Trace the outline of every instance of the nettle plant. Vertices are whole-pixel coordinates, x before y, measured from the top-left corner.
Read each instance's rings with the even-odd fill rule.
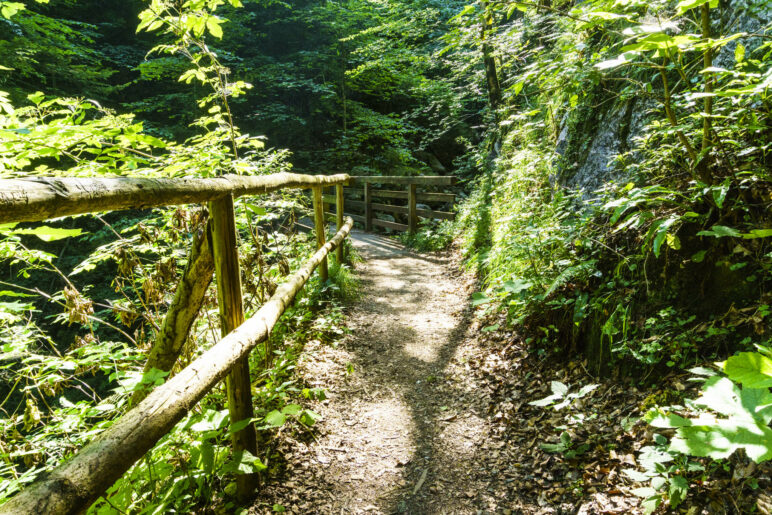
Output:
[[[581,424],[586,418],[583,413],[572,413],[566,416],[566,425],[557,428],[561,430],[558,443],[543,443],[539,446],[544,450],[551,453],[560,453],[567,459],[572,459],[582,455],[591,447],[589,443],[581,443],[574,441],[569,431],[569,426]],[[596,384],[586,385],[572,393],[567,385],[559,381],[551,381],[552,394],[542,399],[530,402],[527,404],[539,407],[550,407],[557,411],[570,407],[574,407],[575,403],[595,390],[600,385]]]
[[[700,367],[691,370],[703,384],[699,398],[686,401],[684,405],[654,408],[643,417],[653,428],[668,430],[672,437],[659,434],[654,435],[654,445],[642,448],[638,460],[643,470],[627,469],[625,473],[635,481],[648,482],[649,486],[636,489],[632,492],[643,498],[643,503],[646,513],[652,513],[666,498],[671,508],[677,507],[686,497],[690,481],[706,474],[706,464],[692,458],[710,458],[713,463],[721,462],[740,450],[756,464],[772,459],[772,392],[772,347],[756,345],[758,352],[741,352],[718,365],[725,375]]]

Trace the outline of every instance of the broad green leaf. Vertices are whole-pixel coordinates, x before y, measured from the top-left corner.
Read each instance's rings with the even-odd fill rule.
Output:
[[[80,229],[71,229],[55,228],[47,226],[39,226],[39,227],[28,229],[16,229],[12,231],[12,234],[18,234],[33,235],[46,242],[49,242],[69,237],[79,236],[84,232]]]
[[[754,229],[747,233],[741,235],[745,239],[754,239],[761,238],[772,237],[772,229]]]
[[[221,25],[221,21],[214,17],[209,16],[206,20],[206,26],[209,31],[214,37],[218,39],[222,39],[223,31]]]
[[[502,286],[503,290],[510,294],[517,294],[531,287],[532,283],[528,281],[518,279],[516,280],[509,280],[504,282]]]
[[[679,428],[676,435],[671,442],[670,449],[682,453],[700,457],[709,457],[713,459],[723,459],[727,458],[740,448],[744,449],[747,455],[757,463],[768,460],[772,458],[772,430],[765,426],[749,422],[736,423],[729,421],[722,421],[716,426],[699,426]]]
[[[483,292],[477,292],[472,294],[472,303],[471,301],[472,306],[478,306],[484,304],[489,303],[493,300],[489,297]]]
[[[289,404],[282,409],[282,413],[286,415],[294,416],[301,412],[302,411],[302,407],[300,405],[296,404]]]
[[[307,426],[312,426],[318,421],[322,419],[321,415],[311,410],[305,409],[301,414],[299,421],[303,424]]]
[[[241,474],[250,474],[264,470],[267,468],[260,459],[251,454],[249,451],[244,450],[234,453],[233,459],[224,465],[222,471],[226,473]]]
[[[551,389],[554,395],[560,397],[564,397],[568,392],[568,386],[561,382],[557,381],[551,381]]]
[[[544,407],[549,405],[553,403],[562,397],[558,395],[551,395],[539,400],[529,402],[528,404],[539,407]]]
[[[266,415],[265,419],[265,423],[273,427],[279,427],[283,426],[286,421],[286,415],[277,410],[273,410]]]
[[[34,103],[35,105],[39,105],[45,98],[45,94],[39,91],[34,93],[27,95],[27,99]]]
[[[710,8],[716,8],[718,5],[718,0],[681,0],[676,6],[676,11],[678,16],[682,15],[689,10],[702,6],[704,4],[708,3]]]
[[[743,352],[731,357],[727,359],[724,365],[724,372],[728,375],[731,380],[741,383],[744,388],[767,388],[772,387],[772,359],[755,352]]]
[[[683,476],[673,476],[669,478],[669,489],[668,493],[670,505],[672,508],[676,508],[684,499],[688,491],[689,483]]]

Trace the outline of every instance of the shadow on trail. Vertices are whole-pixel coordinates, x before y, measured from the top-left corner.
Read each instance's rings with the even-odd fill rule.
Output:
[[[415,254],[381,236],[360,233],[356,235],[358,249],[367,260],[368,272],[362,279],[366,297],[356,305],[366,323],[368,316],[378,327],[370,327],[368,338],[355,335],[349,350],[354,358],[353,366],[364,379],[366,391],[376,392],[371,406],[382,405],[387,412],[382,431],[397,431],[411,443],[412,451],[401,469],[402,485],[379,493],[377,507],[382,513],[413,513],[466,512],[470,501],[464,475],[478,450],[468,441],[459,441],[454,432],[469,430],[465,425],[485,417],[478,405],[468,402],[469,393],[446,380],[446,370],[465,338],[473,313],[465,294],[457,291],[445,293],[452,298],[445,304],[438,297],[436,275],[449,273],[449,260],[441,257]],[[365,481],[364,488],[376,488],[378,483]]]

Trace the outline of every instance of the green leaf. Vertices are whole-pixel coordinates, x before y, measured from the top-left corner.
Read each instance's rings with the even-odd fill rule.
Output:
[[[651,487],[642,487],[640,488],[636,488],[631,491],[632,494],[638,497],[642,497],[646,498],[651,496],[656,495],[656,490]]]
[[[629,469],[623,469],[623,473],[624,473],[634,481],[640,482],[644,482],[650,479],[649,475],[636,470],[628,468]]]
[[[312,426],[318,421],[322,419],[321,415],[311,410],[306,409],[302,413],[299,420],[303,424],[307,426]]]
[[[472,303],[471,301],[472,306],[478,306],[484,304],[489,303],[493,300],[487,296],[484,292],[477,292],[472,294]]]
[[[235,452],[232,460],[228,462],[224,465],[222,470],[224,473],[243,474],[249,474],[261,471],[267,468],[260,459],[251,454],[249,451],[244,450],[244,451]]]
[[[517,294],[521,292],[526,290],[532,286],[531,282],[517,279],[519,280],[510,280],[503,282],[502,289],[506,292],[510,294]]]
[[[676,508],[684,499],[688,491],[689,483],[683,476],[672,476],[669,480],[669,489],[668,493],[670,505],[672,508]]]
[[[754,239],[761,238],[772,237],[772,229],[754,229],[747,233],[741,235],[745,239]]]
[[[716,8],[718,5],[718,0],[681,0],[676,6],[676,11],[679,16],[683,14],[687,11],[701,6],[704,4],[709,3],[709,8]]]
[[[273,427],[279,427],[283,426],[286,421],[286,415],[277,410],[273,410],[266,415],[265,420],[266,424]]]
[[[529,402],[528,404],[539,407],[543,407],[552,404],[557,400],[562,397],[555,395],[551,395],[539,400]]]
[[[206,20],[206,26],[209,31],[211,35],[218,39],[222,39],[223,31],[221,25],[221,21],[215,17],[210,16]]]
[[[712,236],[717,238],[724,237],[741,237],[742,235],[740,232],[733,228],[725,226],[719,225],[715,225],[709,230],[700,231],[696,234],[699,236]]]
[[[296,404],[289,404],[282,409],[282,413],[286,415],[294,416],[301,412],[302,411],[302,407],[300,405]]]
[[[724,365],[724,371],[733,381],[741,383],[746,388],[767,388],[772,387],[772,359],[769,358],[759,353],[751,352],[743,352],[731,357],[727,359]]]
[[[246,428],[253,420],[254,419],[245,419],[232,424],[231,423],[230,429],[230,433],[236,433]]]
[[[662,495],[654,495],[644,500],[641,504],[645,515],[649,515],[655,511],[658,508],[662,501]]]
[[[34,93],[27,95],[27,99],[34,103],[35,105],[39,105],[45,98],[45,94],[39,91]]]
[[[569,389],[568,386],[561,382],[557,381],[551,381],[551,389],[554,395],[559,397],[563,397],[567,394]]]
[[[11,234],[20,234],[33,235],[46,242],[49,242],[69,237],[79,236],[84,232],[80,229],[69,229],[55,228],[47,226],[40,226],[32,229],[16,229],[11,232]]]

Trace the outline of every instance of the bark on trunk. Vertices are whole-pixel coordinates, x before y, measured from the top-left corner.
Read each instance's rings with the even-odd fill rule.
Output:
[[[188,337],[191,328],[203,304],[207,290],[212,280],[214,269],[214,262],[210,245],[209,234],[211,224],[207,224],[205,228],[194,236],[185,270],[180,281],[144,368],[145,374],[154,368],[166,372],[171,371],[177,360]],[[130,401],[133,407],[147,396],[149,390],[137,390]]]

